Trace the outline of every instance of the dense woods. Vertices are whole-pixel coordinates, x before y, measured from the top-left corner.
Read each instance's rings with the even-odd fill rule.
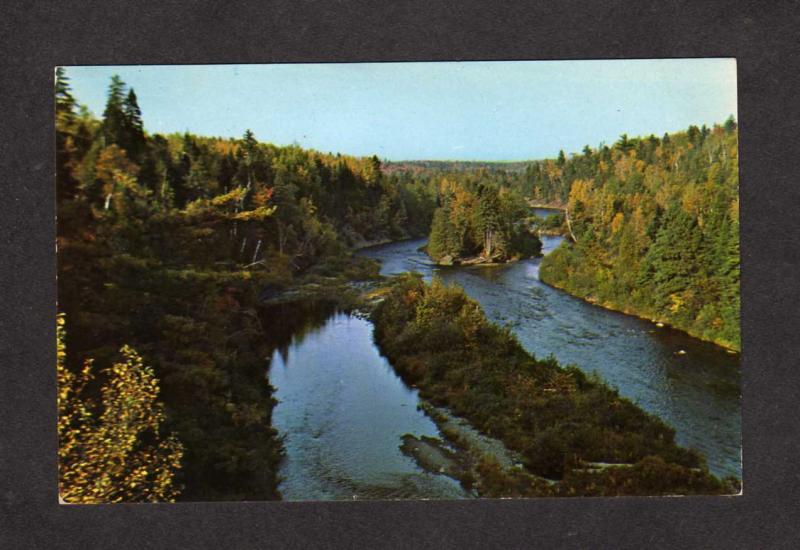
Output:
[[[102,119],[96,119],[73,98],[66,74],[59,68],[56,87],[59,311],[66,314],[64,374],[77,377],[91,358],[98,378],[83,389],[86,402],[93,399],[95,417],[104,415],[101,387],[113,379],[113,366],[134,360],[119,350],[128,345],[151,370],[166,417],[159,430],[175,434],[184,452],[169,491],[142,495],[141,499],[164,497],[197,500],[278,498],[276,470],[282,447],[269,419],[274,401],[265,374],[271,344],[255,311],[261,294],[279,292],[310,281],[333,283],[345,279],[375,276],[374,266],[351,255],[349,246],[427,234],[435,203],[433,184],[400,175],[384,176],[379,159],[348,157],[262,143],[249,131],[240,139],[209,138],[189,134],[151,135],[146,132],[135,92],[117,77],[112,78]],[[90,497],[62,476],[62,494],[77,502]]]
[[[737,129],[735,121],[655,138],[621,138],[618,143],[551,160],[509,163],[415,161],[391,163],[262,142],[248,129],[239,139],[146,132],[136,93],[115,75],[111,80],[102,117],[95,117],[73,97],[66,73],[58,68],[55,89],[58,277],[59,493],[68,502],[280,499],[278,467],[284,448],[270,416],[276,403],[266,374],[273,351],[287,345],[295,333],[321,323],[327,313],[303,305],[309,298],[330,305],[363,298],[352,281],[379,281],[377,264],[352,253],[362,246],[428,235],[427,253],[439,264],[505,262],[541,254],[537,232],[567,234],[564,244],[541,261],[543,281],[604,306],[666,322],[699,337],[739,350],[739,297]],[[408,275],[389,283],[385,299],[373,313],[376,341],[403,379],[420,387],[422,396],[447,407],[525,456],[524,468],[504,471],[489,457],[479,465],[479,491],[486,496],[732,493],[737,485],[711,477],[700,455],[675,445],[674,430],[582,371],[528,355],[509,331],[489,323],[478,305],[460,290]],[[529,202],[562,206],[566,213],[541,220],[531,216]]]
[[[541,280],[608,307],[670,324],[695,336],[735,349],[740,349],[739,306],[738,127],[731,117],[725,124],[699,128],[692,126],[686,131],[661,137],[622,138],[611,147],[587,148],[579,155],[532,163],[519,183],[535,201],[565,205],[575,242],[561,247],[542,260]]]
[[[539,255],[542,244],[527,222],[527,207],[523,198],[506,186],[485,183],[486,171],[479,171],[476,175],[444,178],[440,184],[440,207],[434,212],[427,250],[430,256],[438,263],[447,264],[472,259],[489,262],[500,262]]]
[[[502,440],[510,448],[520,451],[525,458],[524,468],[504,470],[489,456],[478,467],[478,489],[483,496],[710,494],[738,492],[736,480],[721,481],[708,473],[701,455],[675,445],[673,429],[627,400],[598,380],[573,367],[561,368],[554,359],[537,360],[526,352],[510,331],[488,323],[479,305],[457,287],[447,287],[435,278],[430,286],[416,275],[398,277],[384,301],[374,310],[375,339],[405,381],[418,386],[423,397],[447,407],[486,433]]]

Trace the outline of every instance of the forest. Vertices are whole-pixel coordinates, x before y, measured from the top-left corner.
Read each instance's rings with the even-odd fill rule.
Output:
[[[733,349],[739,349],[739,309],[737,128],[735,121],[655,138],[622,138],[611,147],[585,148],[581,154],[525,163],[477,163],[436,161],[382,162],[377,156],[357,157],[261,142],[249,129],[240,138],[148,133],[135,91],[115,76],[110,81],[103,115],[96,116],[74,98],[66,72],[57,69],[55,97],[58,301],[57,313],[59,476],[60,498],[72,503],[280,499],[279,465],[285,454],[281,436],[273,426],[274,391],[265,375],[272,353],[290,338],[291,326],[275,315],[306,317],[299,297],[316,299],[343,309],[374,307],[375,342],[404,381],[418,385],[423,397],[446,406],[525,456],[524,469],[505,472],[489,459],[479,466],[482,496],[736,493],[737,483],[710,475],[701,455],[676,445],[674,430],[589,374],[529,355],[507,329],[492,324],[463,290],[409,276],[385,280],[377,263],[354,253],[361,247],[427,236],[427,253],[438,264],[504,262],[541,255],[540,234],[566,234],[565,243],[541,260],[541,279],[583,299],[666,323]],[[565,213],[541,221],[531,215],[529,202],[562,207]],[[596,463],[615,463],[618,467],[592,470]]]
[[[472,178],[462,177],[454,181],[443,179],[439,192],[441,206],[434,211],[427,251],[433,260],[442,265],[450,265],[454,263],[487,262],[502,262],[539,255],[542,244],[527,222],[527,206],[523,198],[508,187],[502,186],[496,187],[480,182],[485,172],[479,172]]]
[[[427,234],[436,201],[434,185],[400,175],[384,176],[378,158],[357,158],[260,143],[249,130],[241,139],[208,138],[190,134],[150,135],[145,131],[135,91],[115,76],[110,83],[103,117],[97,120],[72,96],[67,75],[59,68],[56,85],[58,300],[63,368],[59,368],[61,422],[59,427],[62,454],[60,464],[62,494],[82,502],[176,498],[198,500],[278,498],[276,471],[282,447],[269,418],[274,401],[263,371],[271,346],[256,312],[263,295],[312,284],[340,297],[342,283],[377,275],[374,263],[352,256],[351,247]],[[154,420],[117,434],[108,403],[129,404],[124,395],[104,398],[105,393],[121,386],[113,365],[136,365],[143,382],[127,391],[156,386],[159,402],[150,398],[146,416]],[[112,459],[128,465],[107,476],[89,476],[80,458],[106,432],[114,432],[126,454]],[[179,468],[175,460],[140,464],[132,458],[179,439],[170,456],[182,456]],[[118,414],[144,418],[143,411],[122,409]],[[135,489],[124,485],[132,476],[137,479]],[[110,459],[102,454],[94,462]]]
[[[536,201],[564,206],[570,225],[571,244],[561,247],[542,260],[541,280],[600,305],[665,323],[695,336],[738,351],[741,347],[740,326],[739,210],[738,183],[738,127],[732,116],[723,125],[690,127],[684,132],[632,139],[625,135],[611,147],[585,148],[581,154],[532,163],[517,184]]]

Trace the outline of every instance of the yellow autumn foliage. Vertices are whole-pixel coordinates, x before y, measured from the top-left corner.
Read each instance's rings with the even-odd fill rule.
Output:
[[[99,391],[100,403],[89,397],[88,386],[94,377],[92,360],[87,360],[78,374],[71,371],[66,366],[64,315],[57,316],[58,432],[59,440],[59,495],[66,503],[173,502],[180,490],[174,480],[176,472],[180,469],[183,447],[174,434],[162,435],[161,426],[165,419],[164,406],[156,400],[159,392],[159,382],[134,349],[125,345],[121,350],[123,360],[114,364],[106,373],[108,378]]]

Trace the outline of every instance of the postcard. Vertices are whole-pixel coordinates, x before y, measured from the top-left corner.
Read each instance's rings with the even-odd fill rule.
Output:
[[[739,193],[736,61],[719,58],[555,61],[106,66],[65,66],[55,70],[55,108],[58,286],[57,349],[60,500],[68,504],[124,502],[528,498],[741,494]]]

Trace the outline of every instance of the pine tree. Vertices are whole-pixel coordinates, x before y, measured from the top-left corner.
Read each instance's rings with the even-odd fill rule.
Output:
[[[738,128],[737,123],[732,114],[726,120],[724,124],[724,131],[728,134],[732,134]]]
[[[507,244],[506,239],[501,230],[501,223],[500,206],[497,191],[493,188],[485,186],[479,190],[479,201],[477,217],[477,227],[482,237],[483,248],[482,253],[485,257],[491,257],[496,254],[504,255],[507,252],[506,247]]]
[[[687,315],[686,291],[693,287],[693,279],[698,272],[701,233],[697,228],[696,221],[677,204],[672,204],[667,210],[653,245],[648,252],[645,262],[649,266],[654,287],[653,301],[658,311],[670,312],[677,317]]]
[[[122,148],[126,145],[127,129],[128,124],[125,109],[125,84],[118,75],[113,75],[108,90],[108,96],[105,109],[103,115],[102,135],[104,140],[103,146],[106,147],[115,144]]]
[[[619,148],[622,151],[626,153],[634,147],[634,143],[630,140],[627,134],[621,134],[619,141],[616,143],[615,147]]]
[[[366,165],[363,169],[363,180],[369,192],[367,199],[371,205],[375,205],[381,190],[381,185],[383,181],[382,168],[381,162],[377,156],[374,155],[367,160]]]
[[[146,144],[141,113],[134,90],[131,87],[123,103],[123,109],[125,125],[125,132],[123,138],[123,142],[119,145],[128,152],[129,158],[135,162],[141,162],[141,158]]]
[[[247,129],[241,141],[242,152],[242,156],[246,170],[246,187],[249,191],[253,187],[254,181],[253,166],[257,159],[258,151],[258,143],[253,133],[250,129]]]
[[[74,173],[79,161],[76,140],[76,116],[75,111],[76,103],[71,93],[69,81],[63,68],[59,66],[56,70],[55,97],[56,155],[56,181],[58,198],[73,198],[77,192],[77,182]]]
[[[76,103],[71,93],[69,80],[63,67],[57,67],[56,72],[55,94],[57,123],[63,127],[71,126],[74,121]]]
[[[443,206],[435,210],[433,217],[432,225],[427,247],[428,254],[437,262],[446,256],[458,257],[461,253],[456,230],[451,221],[451,213],[448,206]]]

